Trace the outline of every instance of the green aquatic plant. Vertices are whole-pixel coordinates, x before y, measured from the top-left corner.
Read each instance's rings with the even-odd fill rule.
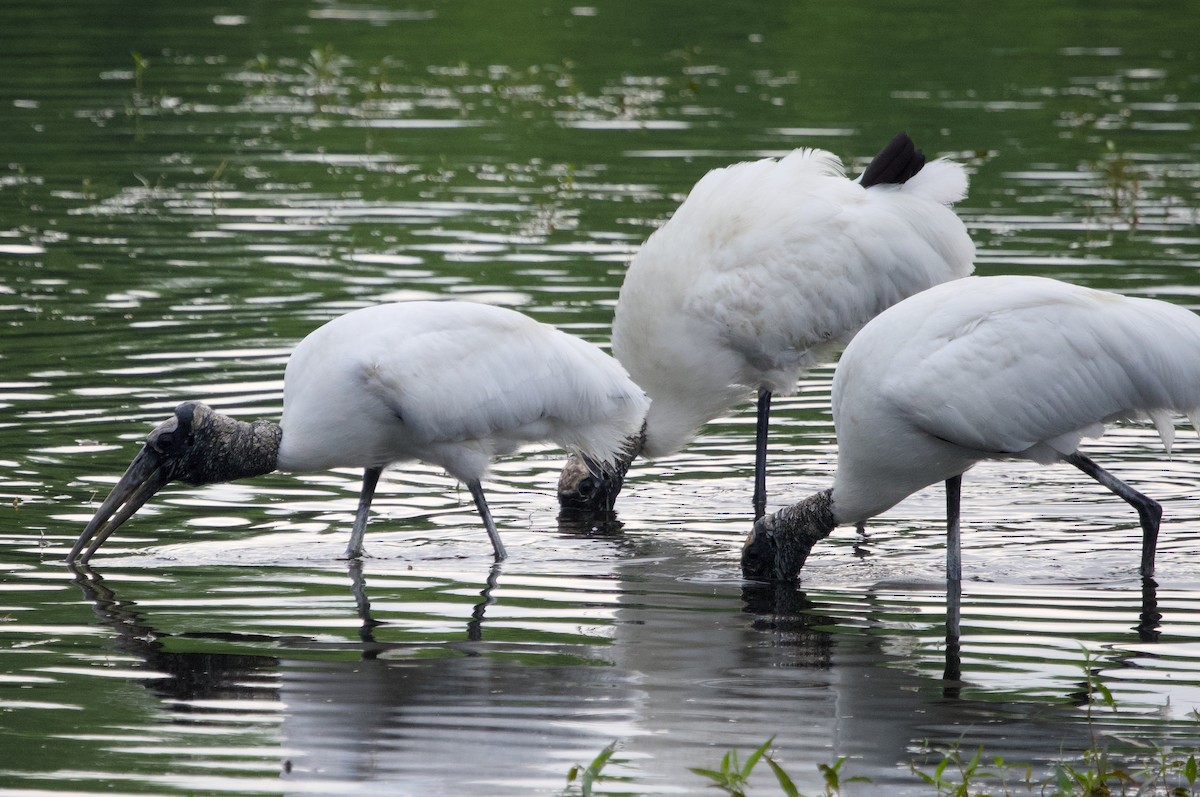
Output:
[[[340,53],[329,43],[323,47],[311,49],[308,62],[302,66],[308,81],[310,95],[320,100],[325,100],[336,94],[345,69],[353,64],[350,58]]]
[[[1114,765],[1101,741],[1095,720],[1095,710],[1099,705],[1117,712],[1117,702],[1111,690],[1101,681],[1095,655],[1092,651],[1083,648],[1083,660],[1079,665],[1084,676],[1086,721],[1089,730],[1090,746],[1083,752],[1079,764],[1066,761],[1057,762],[1054,771],[1053,785],[1057,790],[1052,795],[1079,795],[1083,797],[1109,797],[1115,785],[1123,790],[1129,787],[1137,787],[1138,783],[1130,774]]]
[[[1143,769],[1131,772],[1116,765],[1102,744],[1099,734],[1093,735],[1089,748],[1073,760],[1058,760],[1043,779],[1035,779],[1033,765],[1012,765],[999,756],[987,756],[982,745],[967,756],[958,742],[938,751],[926,745],[927,752],[940,752],[941,758],[931,769],[915,761],[909,764],[910,771],[929,788],[930,797],[1103,797],[1157,795],[1164,797],[1200,797],[1200,767],[1195,750],[1158,749],[1155,758],[1145,760]],[[766,797],[762,791],[751,795],[749,783],[752,773],[763,760],[769,765],[783,797],[804,797],[791,776],[769,751],[776,737],[770,737],[742,762],[736,749],[727,750],[717,768],[692,767],[688,770],[707,779],[710,786],[731,797]],[[611,761],[619,743],[615,741],[604,748],[589,765],[574,765],[567,774],[568,786],[562,797],[592,797],[599,781],[630,781],[601,773]],[[840,797],[844,784],[871,781],[864,776],[845,776],[842,770],[848,759],[842,756],[833,763],[817,765],[825,787],[818,797]],[[1099,681],[1091,654],[1085,654],[1084,668],[1090,703],[1117,709],[1112,693]],[[1200,723],[1200,711],[1191,714]]]
[[[910,771],[926,784],[933,787],[935,795],[950,797],[971,797],[987,795],[1039,794],[1040,786],[1035,787],[1032,766],[1014,767],[1006,763],[1002,757],[995,756],[985,761],[984,748],[980,746],[970,758],[965,758],[960,745],[956,743],[942,750],[942,760],[930,771],[922,770],[915,762],[909,763]],[[1015,783],[1024,787],[1021,792],[1014,791]],[[1014,780],[1010,775],[1017,770],[1020,776]]]
[[[146,104],[144,92],[144,76],[151,63],[137,51],[129,51],[134,65],[134,86],[131,98],[131,103],[127,110],[128,115],[133,116],[134,126],[134,141],[140,143],[145,139],[142,116],[142,109]]]
[[[137,51],[129,51],[134,64],[134,90],[135,94],[139,95],[143,93],[144,85],[144,76],[145,72],[151,63]]]
[[[1184,793],[1182,785],[1176,787],[1173,792],[1180,797],[1184,794],[1188,795],[1192,795],[1196,794],[1198,776],[1199,774],[1197,760],[1194,754],[1190,754],[1185,762],[1177,763],[1171,766],[1178,769],[1180,775],[1187,781],[1187,789]]]
[[[228,159],[221,161],[208,180],[208,186],[210,191],[211,201],[211,211],[214,216],[220,207],[220,198],[219,191],[222,177],[228,165]]]
[[[257,87],[257,92],[261,94],[274,87],[280,78],[280,71],[268,55],[260,53],[244,63],[240,77],[242,82]]]
[[[379,101],[386,98],[391,90],[390,73],[397,63],[391,56],[385,56],[369,68],[369,82],[365,97],[369,101]]]
[[[147,93],[146,76],[151,66],[151,61],[137,51],[130,51],[133,67],[132,78],[134,83],[125,107],[126,117],[132,117],[134,128],[133,132],[135,142],[142,143],[146,137],[145,118],[158,116],[164,111],[175,110],[181,106],[177,98],[168,97],[161,88],[155,93]]]
[[[746,791],[751,773],[760,761],[766,761],[774,774],[784,794],[788,797],[802,797],[791,778],[778,762],[767,751],[775,740],[774,735],[750,754],[745,763],[741,764],[736,750],[732,749],[726,752],[722,759],[719,770],[696,767],[688,768],[693,773],[707,778],[712,781],[709,785],[725,792],[730,797],[746,797]],[[833,767],[827,769],[826,782],[828,787],[831,775],[836,789],[838,778],[838,773],[842,760],[840,759]],[[827,790],[827,794],[837,794]]]
[[[847,759],[846,755],[838,758],[834,764],[819,764],[818,769],[822,775],[825,787],[822,797],[838,797],[843,780],[840,771]],[[854,776],[844,779],[846,783],[857,782],[870,782],[870,779],[864,776]],[[781,774],[777,771],[777,777]]]
[[[615,740],[608,745],[587,765],[581,765],[577,764],[571,767],[567,774],[567,787],[562,793],[564,797],[575,794],[574,788],[578,785],[578,794],[582,797],[591,797],[594,793],[594,785],[599,781],[612,779],[601,774],[606,765],[612,760],[618,746],[619,742]]]
[[[701,86],[697,77],[701,69],[699,65],[702,49],[698,44],[673,50],[667,56],[680,64],[680,72],[684,82],[682,90],[686,94],[694,96],[700,94]]]
[[[1102,176],[1108,195],[1111,212],[1125,218],[1131,226],[1137,226],[1139,221],[1138,204],[1141,194],[1141,174],[1134,161],[1126,154],[1119,151],[1112,140],[1107,140],[1104,155],[1092,166]]]

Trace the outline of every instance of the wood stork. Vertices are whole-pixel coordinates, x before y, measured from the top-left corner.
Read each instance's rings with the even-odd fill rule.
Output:
[[[263,420],[248,423],[218,414],[202,402],[185,402],[157,427],[71,549],[67,560],[86,561],[112,532],[137,511],[159,488],[176,479],[192,486],[229,481],[275,471],[316,471],[339,467],[364,467],[363,487],[346,555],[359,557],[373,493],[384,466],[413,459],[438,465],[467,485],[491,539],[497,561],[506,555],[479,483],[493,457],[532,441],[552,441],[606,468],[620,457],[620,446],[641,427],[649,402],[616,361],[594,346],[512,310],[467,302],[413,301],[362,308],[333,319],[304,338],[292,352],[285,370],[283,413],[279,425]]]
[[[823,360],[881,310],[930,286],[971,273],[974,247],[964,225],[948,206],[965,197],[968,180],[963,166],[942,159],[929,163],[903,132],[880,152],[857,180],[846,179],[841,161],[827,151],[801,148],[778,160],[766,159],[713,170],[700,180],[672,217],[645,242],[630,264],[618,297],[612,333],[612,352],[652,400],[643,437],[626,446],[631,456],[661,457],[681,449],[702,425],[742,402],[750,389],[758,391],[754,517],[765,512],[766,439],[771,396],[794,393],[800,372]],[[560,477],[559,498],[565,508],[609,510],[619,490],[596,476],[606,472],[578,459],[570,459]],[[628,459],[614,472],[624,475]]]
[[[959,497],[962,474],[980,460],[1011,458],[1070,463],[1131,504],[1138,512],[1143,533],[1140,574],[1152,576],[1161,507],[1100,467],[1077,450],[1083,437],[1099,437],[1111,420],[1150,417],[1169,452],[1174,436],[1172,413],[1186,414],[1196,427],[1200,416],[1200,317],[1174,304],[1088,289],[1043,277],[972,277],[938,286],[895,305],[867,324],[847,347],[838,364],[831,390],[839,461],[833,487],[757,521],[743,548],[742,567],[747,578],[789,580],[796,578],[812,546],[840,525],[862,523],[930,484],[947,482],[947,577],[960,580]]]

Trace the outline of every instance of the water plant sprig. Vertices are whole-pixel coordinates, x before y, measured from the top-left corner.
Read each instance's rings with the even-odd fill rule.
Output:
[[[786,797],[802,797],[790,776],[768,752],[776,737],[773,736],[751,753],[744,764],[740,763],[737,751],[733,749],[726,752],[722,759],[719,770],[697,767],[689,768],[692,773],[708,778],[712,782],[708,784],[725,792],[730,797],[745,797],[751,773],[760,761],[766,761]],[[833,765],[821,765],[821,770],[825,779],[826,787],[825,794],[829,797],[839,794],[840,782],[840,768],[845,759],[841,758]]]
[[[601,774],[603,769],[612,759],[617,749],[619,742],[615,740],[608,745],[587,765],[576,764],[571,767],[567,774],[567,787],[562,794],[566,797],[573,794],[573,787],[578,784],[580,797],[592,797],[595,784],[609,778]]]

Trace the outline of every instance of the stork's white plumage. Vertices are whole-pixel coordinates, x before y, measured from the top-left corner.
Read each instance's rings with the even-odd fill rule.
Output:
[[[392,463],[417,460],[439,465],[469,486],[499,559],[505,554],[479,485],[492,458],[530,442],[550,441],[586,456],[600,468],[618,461],[622,446],[642,425],[648,401],[618,363],[595,346],[511,310],[467,302],[404,302],[360,309],[330,321],[299,342],[285,370],[283,416],[278,426],[264,420],[249,424],[219,415],[203,404],[188,401],[148,436],[146,445],[75,544],[68,558],[86,561],[106,537],[170,480],[202,485],[275,471],[315,471],[338,467],[364,467],[364,487],[347,555],[359,556],[372,495],[381,470]]]
[[[547,441],[611,462],[624,439],[641,427],[647,401],[616,362],[594,345],[511,310],[469,302],[406,302],[364,308],[334,319],[307,336],[293,351],[286,369],[279,470],[310,471],[349,466],[368,467],[415,459],[441,466],[464,483],[481,477],[494,456],[509,453],[526,442]]]
[[[858,181],[847,179],[839,159],[824,150],[800,149],[780,159],[766,159],[713,170],[700,180],[672,217],[644,243],[628,268],[616,307],[612,341],[613,353],[651,398],[642,453],[653,458],[673,453],[686,444],[703,424],[724,414],[757,390],[760,396],[755,506],[757,516],[765,504],[765,452],[767,415],[771,395],[794,393],[800,372],[826,358],[880,311],[920,290],[971,273],[974,248],[964,226],[949,206],[965,196],[968,181],[962,166],[942,159],[928,164],[903,133],[878,155]],[[563,503],[589,503],[568,462],[559,491]]]
[[[1041,463],[1070,462],[1137,508],[1143,529],[1142,575],[1151,576],[1161,508],[1078,452],[1081,439],[1102,435],[1105,424],[1121,419],[1151,418],[1169,452],[1174,433],[1172,413],[1188,415],[1195,426],[1200,408],[1200,317],[1174,304],[1088,289],[1044,277],[968,277],[933,288],[893,306],[865,326],[841,355],[833,385],[833,410],[838,439],[838,466],[833,488],[758,521],[743,554],[743,568],[750,577],[795,578],[811,546],[841,524],[857,524],[885,511],[915,491],[944,480],[950,489],[948,576],[959,579],[957,497],[962,473],[984,459],[1022,458]]]

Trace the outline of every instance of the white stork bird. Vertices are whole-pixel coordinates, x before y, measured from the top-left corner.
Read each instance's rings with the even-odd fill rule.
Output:
[[[506,554],[479,484],[492,458],[531,441],[552,441],[606,468],[619,459],[626,440],[641,428],[649,401],[616,361],[592,345],[514,311],[475,303],[423,301],[380,305],[356,310],[330,321],[304,338],[291,354],[285,371],[283,413],[279,425],[263,420],[247,423],[219,414],[203,403],[187,402],[149,434],[145,444],[71,549],[67,560],[86,562],[106,538],[167,483],[177,480],[192,485],[224,482],[276,471],[310,472],[339,467],[365,468],[361,497],[346,555],[359,557],[374,489],[384,467],[411,459],[439,465],[468,486],[500,561]]]
[[[768,414],[772,395],[794,393],[800,373],[827,357],[879,312],[911,294],[970,273],[975,249],[964,225],[949,206],[965,196],[968,182],[963,166],[942,159],[928,163],[906,134],[900,134],[877,155],[857,181],[846,178],[841,162],[828,151],[801,148],[782,158],[737,164],[706,173],[670,219],[647,240],[631,262],[620,291],[612,332],[613,353],[652,400],[643,436],[626,446],[631,456],[661,457],[679,450],[707,422],[728,412],[753,390],[758,392],[754,517],[764,513]],[[574,458],[565,465],[558,493],[563,507],[610,511],[630,460],[621,463],[615,484],[600,477],[601,469]]]
[[[833,487],[757,521],[741,554],[744,576],[756,579],[791,580],[797,577],[811,548],[840,525],[861,524],[926,486],[945,480],[948,492],[947,577],[960,581],[959,497],[962,474],[980,460],[1012,458],[1072,464],[1136,508],[1143,532],[1140,573],[1152,576],[1161,507],[1100,467],[1078,450],[1082,438],[1100,436],[1109,421],[1149,416],[1169,451],[1174,437],[1172,413],[1186,414],[1196,427],[1200,408],[1200,317],[1176,305],[1085,288],[1042,277],[973,277],[940,285],[893,306],[864,327],[842,354],[833,380],[832,401],[838,444],[838,463]]]

